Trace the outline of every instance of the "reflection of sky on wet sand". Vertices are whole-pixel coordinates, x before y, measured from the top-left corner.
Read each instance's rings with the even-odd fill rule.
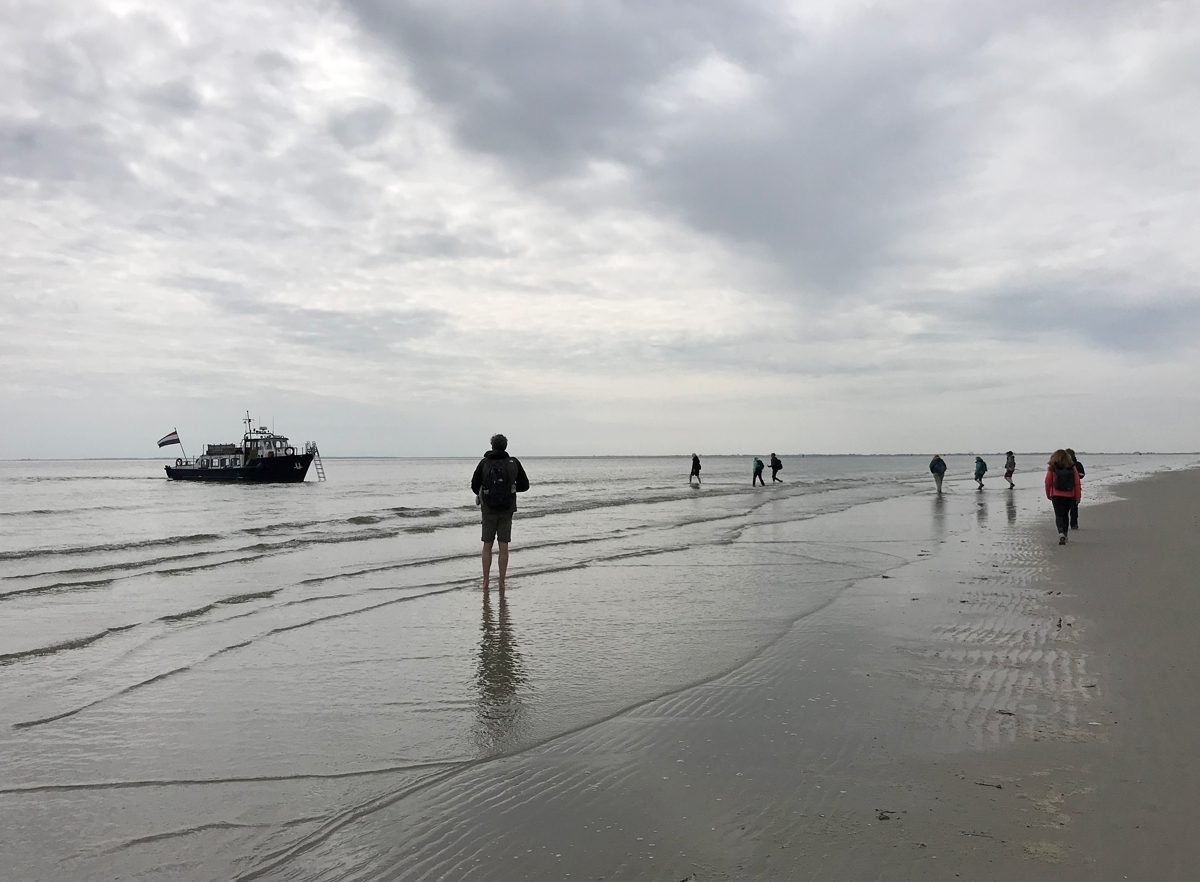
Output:
[[[518,692],[528,679],[523,660],[512,632],[508,606],[504,593],[499,593],[497,607],[493,608],[490,592],[483,592],[481,631],[476,679],[478,691],[476,724],[474,728],[474,737],[481,753],[485,755],[495,754],[520,741],[521,721],[525,709]]]

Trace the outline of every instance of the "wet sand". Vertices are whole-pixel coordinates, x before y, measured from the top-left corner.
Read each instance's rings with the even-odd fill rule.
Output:
[[[1021,510],[1005,490],[894,500],[808,524],[777,526],[749,539],[818,555],[822,543],[851,534],[864,549],[905,548],[890,572],[858,583],[731,672],[527,750],[448,773],[332,817],[298,846],[272,857],[241,878],[348,879],[870,880],[875,879],[1191,879],[1200,850],[1192,833],[1199,776],[1191,764],[1198,735],[1195,560],[1192,538],[1200,511],[1200,471],[1159,476],[1119,490],[1125,501],[1083,508],[1082,529],[1065,549],[1057,546],[1048,502],[1041,520],[1037,487],[1020,488]],[[947,513],[974,506],[979,523],[972,530],[941,532]],[[933,527],[924,539],[904,535],[916,521]]]

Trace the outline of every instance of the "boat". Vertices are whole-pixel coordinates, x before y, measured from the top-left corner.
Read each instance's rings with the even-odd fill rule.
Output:
[[[316,461],[319,480],[325,480],[317,445],[313,442],[306,442],[302,450],[293,445],[286,436],[279,435],[264,426],[255,427],[248,412],[244,421],[246,428],[241,443],[206,444],[202,454],[192,459],[184,457],[177,458],[174,465],[164,466],[168,479],[214,482],[288,483],[304,481],[311,464]],[[159,441],[159,446],[179,443],[176,431]]]

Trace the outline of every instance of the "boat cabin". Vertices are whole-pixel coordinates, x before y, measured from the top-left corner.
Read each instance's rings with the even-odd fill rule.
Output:
[[[196,461],[196,466],[202,469],[237,468],[252,464],[259,459],[290,456],[295,455],[296,451],[290,444],[288,438],[274,433],[264,426],[256,428],[251,427],[249,419],[246,419],[247,427],[241,444],[207,444],[202,454]]]

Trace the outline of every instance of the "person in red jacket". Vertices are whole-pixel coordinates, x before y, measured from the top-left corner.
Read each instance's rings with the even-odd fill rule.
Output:
[[[1060,449],[1054,452],[1049,459],[1045,480],[1045,491],[1054,508],[1056,526],[1059,533],[1059,545],[1066,545],[1070,525],[1070,513],[1081,497],[1081,483],[1073,459],[1066,450]]]

